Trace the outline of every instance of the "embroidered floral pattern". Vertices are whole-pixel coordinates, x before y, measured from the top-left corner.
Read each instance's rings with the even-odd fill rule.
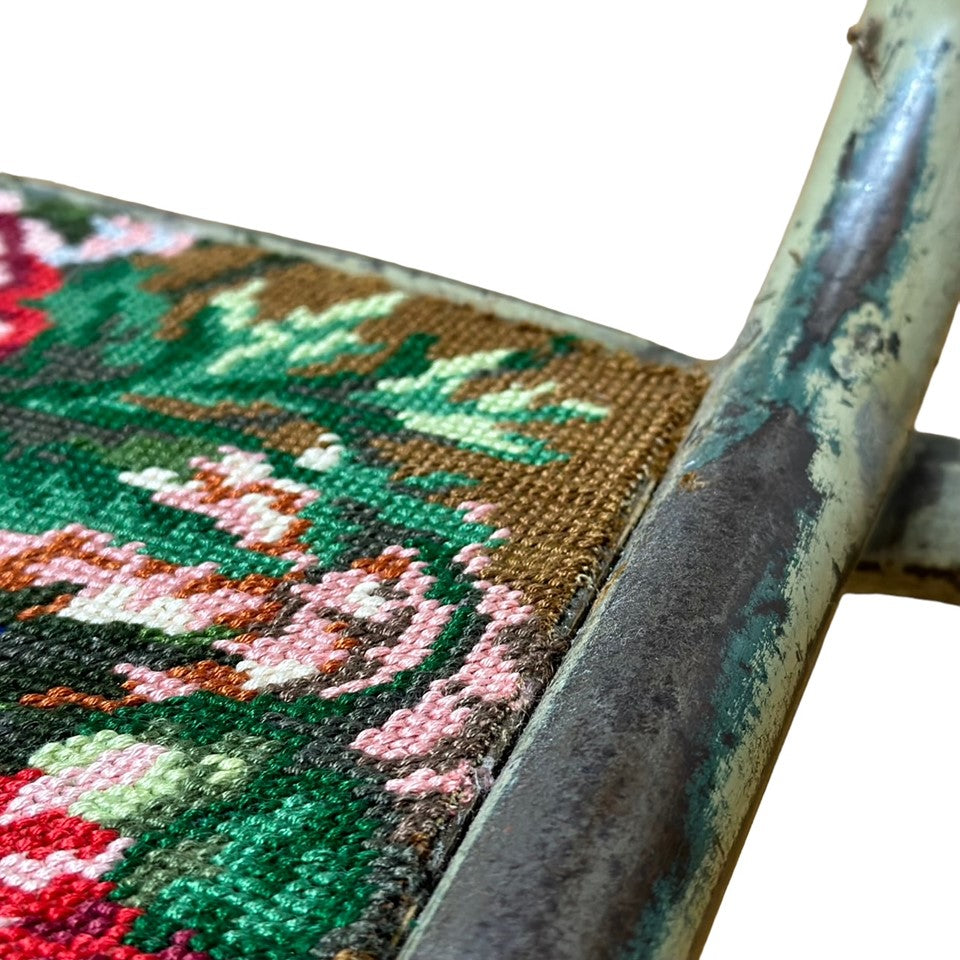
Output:
[[[0,651],[0,956],[72,960],[286,960],[340,956],[389,957],[436,879],[435,873],[568,643],[571,611],[610,560],[638,492],[660,474],[703,389],[698,373],[647,364],[596,344],[497,317],[256,245],[221,244],[186,225],[13,184],[0,195]]]

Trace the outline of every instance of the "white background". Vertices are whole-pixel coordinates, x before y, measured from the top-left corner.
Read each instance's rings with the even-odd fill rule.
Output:
[[[7,4],[0,9],[0,168],[188,213],[374,255],[511,294],[628,330],[694,355],[716,357],[729,347],[744,320],[791,211],[847,58],[845,31],[860,16],[860,0],[541,4],[194,3]],[[844,599],[705,950],[705,959],[960,956],[954,933],[960,852],[956,755],[960,609],[887,598]],[[918,425],[943,434],[959,431],[960,342],[949,343]]]

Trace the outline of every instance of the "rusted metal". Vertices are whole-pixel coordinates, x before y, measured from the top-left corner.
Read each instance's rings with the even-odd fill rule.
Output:
[[[904,454],[908,434],[960,293],[960,159],[960,7],[934,0],[874,0],[862,22],[878,21],[870,46],[871,70],[856,48],[805,188],[775,262],[737,346],[719,367],[689,436],[634,533],[597,605],[501,775],[402,955],[407,960],[645,957],[677,958],[697,954],[841,589],[859,556]]]

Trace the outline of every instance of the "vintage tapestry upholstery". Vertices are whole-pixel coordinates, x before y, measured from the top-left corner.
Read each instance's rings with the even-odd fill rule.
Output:
[[[703,390],[700,373],[646,363],[588,340],[498,318],[475,308],[392,286],[376,273],[357,275],[259,244],[223,243],[195,224],[27,189],[0,183],[0,929],[0,957],[129,960],[283,960],[393,956],[471,811],[568,644],[573,614],[610,559],[641,491],[662,472]]]

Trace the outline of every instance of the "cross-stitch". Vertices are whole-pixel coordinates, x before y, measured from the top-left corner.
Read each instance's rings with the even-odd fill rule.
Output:
[[[392,957],[568,643],[577,599],[596,586],[635,513],[639,494],[661,475],[703,391],[703,376],[695,370],[656,365],[588,340],[484,313],[475,307],[394,287],[378,274],[357,275],[259,244],[225,244],[196,225],[14,188],[0,190],[0,884],[0,957],[131,960],[272,960]]]

